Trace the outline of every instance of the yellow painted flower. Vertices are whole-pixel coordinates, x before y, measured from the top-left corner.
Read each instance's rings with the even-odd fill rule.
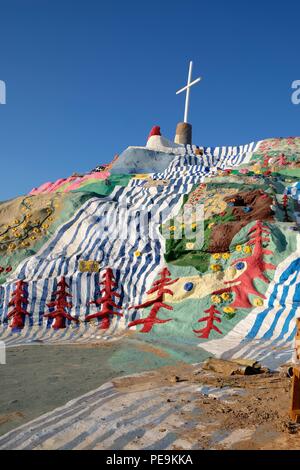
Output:
[[[15,250],[16,248],[16,244],[14,243],[10,243],[8,248],[11,250]]]
[[[212,295],[211,297],[211,301],[216,304],[220,304],[222,301],[221,297],[217,295]]]
[[[30,238],[32,241],[36,240],[36,238],[33,234]]]
[[[51,208],[47,208],[47,213],[50,214],[52,213],[52,209]]]
[[[191,226],[193,229],[197,227],[197,223],[195,222],[191,224]]]
[[[33,230],[34,233],[40,233],[40,229],[37,227],[36,226]]]
[[[263,303],[263,299],[259,298],[255,298],[252,303],[254,306],[258,307],[263,306],[264,302]]]
[[[252,252],[252,248],[248,245],[247,244],[244,248],[244,253],[249,254],[253,253]]]
[[[17,238],[21,238],[21,236],[22,236],[20,232],[16,232],[15,235]]]
[[[18,224],[21,222],[17,219],[15,219],[14,222],[14,224]]]
[[[187,244],[186,242],[186,249],[189,250],[193,250],[195,245],[196,244],[192,242],[188,242]]]
[[[208,227],[210,229],[216,224],[213,222],[209,224]]]
[[[169,229],[169,231],[175,231],[176,230],[176,226],[170,226]]]
[[[228,260],[230,257],[231,256],[230,253],[224,253],[223,252],[222,257],[224,260]]]
[[[218,260],[221,258],[221,254],[219,253],[215,253],[212,255],[213,259]]]
[[[42,226],[43,229],[48,229],[49,227],[50,226],[46,223],[43,223]]]
[[[221,296],[224,301],[226,301],[230,300],[230,294],[227,292],[225,292],[221,294]]]
[[[222,266],[218,264],[214,264],[210,266],[211,270],[215,271],[213,272],[218,272],[222,270]]]
[[[224,307],[223,310],[224,313],[231,314],[235,313],[235,308],[231,307]]]
[[[241,245],[237,245],[235,248],[235,249],[237,252],[241,252],[243,248]]]
[[[134,254],[136,257],[140,257],[141,256],[141,252],[137,250],[137,252],[136,250]]]

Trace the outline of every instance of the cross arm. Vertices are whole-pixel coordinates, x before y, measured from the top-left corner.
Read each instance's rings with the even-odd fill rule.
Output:
[[[192,82],[176,92],[176,96],[177,95],[188,89],[192,86],[196,84],[197,83],[202,80],[202,77],[200,77],[198,78]]]

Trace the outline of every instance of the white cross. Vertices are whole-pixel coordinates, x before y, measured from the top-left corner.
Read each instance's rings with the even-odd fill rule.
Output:
[[[194,62],[190,61],[189,68],[188,81],[187,85],[175,93],[178,95],[184,91],[186,91],[185,111],[184,116],[184,122],[187,123],[188,121],[189,102],[190,98],[190,88],[197,83],[203,78],[201,77],[197,78],[196,80],[192,81],[192,73],[193,63]]]

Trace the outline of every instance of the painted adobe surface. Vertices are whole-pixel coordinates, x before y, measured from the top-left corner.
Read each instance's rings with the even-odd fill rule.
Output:
[[[299,284],[300,275],[299,238],[297,215],[299,208],[299,170],[300,138],[268,140],[239,147],[199,148],[191,146],[164,147],[166,140],[151,148],[129,148],[111,166],[114,172],[104,168],[36,188],[27,196],[3,203],[0,207],[1,288],[0,299],[1,338],[9,345],[29,343],[38,340],[49,342],[73,341],[88,342],[94,337],[112,338],[130,334],[138,341],[159,343],[173,357],[195,362],[209,354],[227,356],[256,354],[266,361],[277,363],[290,357],[300,299]],[[204,245],[198,250],[193,237],[187,237],[181,210],[187,204],[202,204],[204,208]],[[26,314],[18,324],[12,324],[10,313],[15,289],[20,280],[26,284]],[[56,299],[63,278],[72,301],[63,306],[65,314],[58,322],[53,313],[60,308]],[[149,234],[141,233],[138,215],[141,211],[161,216],[161,225],[150,221]],[[129,208],[128,219],[120,226],[116,214],[124,204]],[[159,167],[148,169],[150,152],[159,152]],[[125,174],[117,174],[118,165],[125,161],[132,166],[132,158],[136,165]],[[200,220],[193,219],[189,228],[196,233]],[[131,228],[125,237],[122,233],[129,224]],[[133,159],[138,151],[139,159]]]

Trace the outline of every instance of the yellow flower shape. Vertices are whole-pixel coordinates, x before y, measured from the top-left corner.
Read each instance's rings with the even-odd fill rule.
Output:
[[[12,250],[14,250],[16,248],[16,244],[14,243],[10,243],[9,245],[9,249]]]
[[[247,244],[244,248],[244,253],[249,254],[253,253],[252,252],[252,248],[248,245]]]
[[[212,255],[213,259],[218,260],[221,258],[221,254],[219,253],[215,253]]]
[[[224,313],[232,314],[235,313],[235,308],[231,307],[224,307],[223,310]]]
[[[37,227],[36,226],[33,230],[34,233],[40,233],[40,229]]]
[[[211,297],[211,301],[216,304],[220,304],[222,301],[220,296],[216,295],[212,295]]]
[[[210,229],[216,224],[213,222],[209,224],[208,227]]]
[[[32,241],[36,240],[36,238],[33,234],[30,238]]]
[[[137,250],[137,252],[136,250],[134,254],[136,257],[140,257],[141,256],[141,252]]]
[[[20,232],[16,232],[15,235],[17,238],[21,238],[21,236],[22,236]]]
[[[14,222],[14,224],[18,224],[21,222],[17,219],[15,219]]]
[[[224,253],[223,252],[222,257],[224,260],[228,260],[230,257],[231,256],[230,253]]]
[[[255,298],[252,303],[254,306],[258,307],[263,306],[264,303],[262,299],[260,298]]]
[[[217,272],[222,270],[222,266],[218,264],[214,264],[209,267],[214,271]]]
[[[237,245],[235,248],[235,249],[237,252],[241,252],[243,248],[241,245]]]
[[[222,299],[225,301],[231,300],[230,299],[230,294],[226,292],[225,292],[221,294]]]
[[[43,229],[48,229],[49,227],[50,226],[46,223],[43,223],[42,226]]]
[[[176,230],[176,226],[170,226],[169,229],[169,231],[175,231]]]
[[[195,245],[196,244],[192,242],[188,242],[187,244],[186,242],[186,249],[189,250],[193,250]]]
[[[50,214],[52,213],[52,209],[51,208],[47,208],[47,213]]]
[[[191,224],[191,226],[193,229],[197,227],[197,223],[195,222]]]

